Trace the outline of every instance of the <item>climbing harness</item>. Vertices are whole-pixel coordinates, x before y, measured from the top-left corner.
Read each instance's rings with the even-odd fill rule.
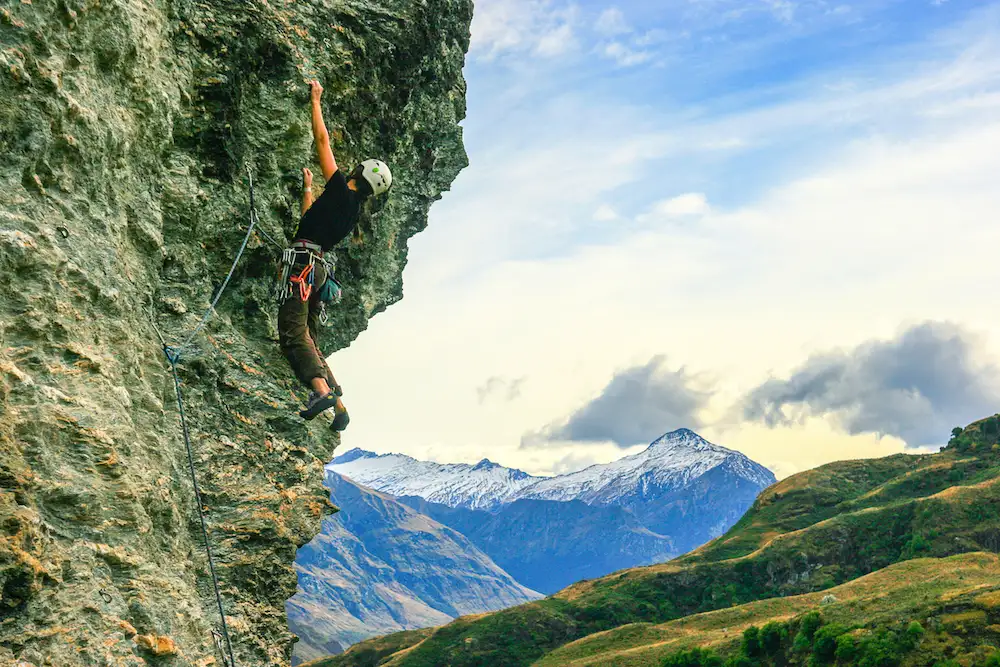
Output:
[[[224,650],[217,631],[213,629],[213,634],[217,648],[224,657],[225,667],[236,667],[216,570],[194,462],[194,456],[184,406],[182,387],[177,368],[183,351],[189,347],[194,338],[208,322],[228,285],[255,229],[259,220],[256,212],[252,172],[248,166],[250,210],[250,223],[245,236],[227,275],[196,327],[187,337],[181,345],[173,346],[168,344],[156,324],[151,299],[150,308],[150,318],[154,329],[162,345],[162,349],[171,368],[181,425],[189,466],[189,470],[194,492],[215,597],[220,617]]]
[[[297,240],[284,249],[274,290],[274,296],[279,306],[290,298],[296,297],[302,301],[309,301],[315,286],[315,266],[318,261],[326,270],[326,280],[319,289],[320,305],[320,322],[325,325],[329,321],[325,304],[339,302],[343,291],[334,278],[336,265],[332,258],[327,258],[320,245],[304,240]]]

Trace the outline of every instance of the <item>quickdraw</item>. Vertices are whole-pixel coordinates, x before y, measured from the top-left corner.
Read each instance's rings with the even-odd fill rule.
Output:
[[[319,291],[324,301],[339,301],[341,290],[334,278],[335,264],[310,248],[292,247],[284,249],[274,290],[274,296],[279,305],[289,298],[296,297],[303,301],[309,300],[315,286],[316,261],[322,263],[326,270],[327,280]]]
[[[298,285],[299,298],[303,301],[308,301],[311,295],[314,284],[314,262],[310,261],[298,275],[292,275],[289,280],[293,287],[291,288],[294,292],[294,285]]]

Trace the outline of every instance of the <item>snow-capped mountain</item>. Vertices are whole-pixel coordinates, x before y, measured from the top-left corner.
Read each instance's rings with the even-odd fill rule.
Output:
[[[356,448],[334,459],[327,469],[350,478],[360,484],[397,497],[415,497],[456,508],[479,509],[492,509],[508,501],[521,489],[545,478],[535,477],[519,470],[504,467],[485,459],[476,464],[444,464],[422,461],[400,454],[377,454]]]
[[[580,500],[593,505],[619,504],[629,498],[641,498],[660,494],[664,489],[681,490],[712,470],[724,466],[730,474],[762,489],[775,481],[774,475],[767,469],[738,452],[710,443],[689,429],[680,429],[661,436],[642,452],[605,464],[594,465],[578,472],[552,477],[536,477],[519,470],[501,466],[485,459],[477,464],[443,464],[421,461],[402,454],[379,455],[356,448],[335,459],[327,468],[381,492],[398,497],[417,497],[454,508],[489,509],[520,499],[532,499],[561,501]]]
[[[556,477],[536,477],[486,461],[476,465],[427,463],[400,454],[378,455],[355,449],[333,461],[329,469],[379,491],[396,496],[400,502],[464,535],[519,583],[548,595],[579,579],[598,577],[619,569],[668,560],[721,535],[743,515],[762,489],[776,481],[773,473],[741,454],[709,442],[686,428],[663,435],[640,453]]]
[[[776,481],[772,472],[740,453],[711,443],[689,429],[679,429],[662,436],[641,452],[607,464],[594,465],[577,472],[539,480],[522,488],[514,495],[514,499],[538,499],[562,501],[577,499],[593,505],[621,504],[622,500],[635,496],[648,496],[656,489],[682,489],[715,468],[728,463],[729,472],[763,488]]]

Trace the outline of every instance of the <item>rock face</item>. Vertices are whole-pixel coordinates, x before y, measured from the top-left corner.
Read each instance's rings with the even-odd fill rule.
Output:
[[[320,536],[299,551],[296,564],[301,592],[288,602],[289,620],[293,631],[303,639],[296,646],[295,657],[306,660],[320,658],[374,635],[444,624],[458,616],[496,610],[538,599],[541,595],[520,585],[464,536],[381,493],[373,491],[331,472],[328,477],[333,499],[342,510],[325,522]]]
[[[472,11],[469,0],[393,1],[269,0],[33,0],[0,6],[0,401],[0,665],[223,665],[211,632],[218,625],[170,376],[148,313],[173,343],[194,327],[241,243],[247,220],[246,164],[255,172],[261,228],[284,242],[298,221],[300,168],[313,164],[305,80],[323,80],[325,111],[339,161],[345,167],[373,154],[391,163],[397,184],[387,203],[372,205],[362,218],[363,241],[336,252],[345,295],[321,338],[328,353],[346,345],[364,329],[369,317],[400,299],[408,238],[425,226],[428,209],[466,163],[458,122],[465,114],[462,69]],[[237,662],[241,665],[289,665],[293,639],[285,621],[284,603],[295,591],[294,553],[315,535],[330,507],[322,470],[338,441],[319,420],[307,426],[293,412],[303,397],[277,348],[271,289],[276,251],[255,237],[204,334],[196,338],[179,365],[201,488]]]

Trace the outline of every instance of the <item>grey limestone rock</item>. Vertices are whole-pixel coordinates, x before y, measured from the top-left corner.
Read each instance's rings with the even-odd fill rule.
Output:
[[[278,239],[288,239],[297,223],[301,167],[313,164],[306,80],[322,80],[327,121],[342,165],[375,155],[391,163],[397,183],[389,200],[364,212],[361,243],[347,243],[336,252],[345,296],[322,337],[328,353],[347,345],[365,328],[370,317],[400,299],[408,239],[426,225],[428,209],[466,164],[459,124],[465,113],[463,67],[472,9],[470,0],[1,0],[0,16],[0,665],[222,665],[211,632],[218,624],[168,366],[150,321],[150,312],[171,342],[192,330],[224,276],[247,228],[247,166],[254,172],[261,228]],[[294,413],[304,397],[276,347],[275,307],[270,298],[276,250],[255,235],[213,318],[178,365],[223,596],[239,665],[288,665],[293,646],[283,607],[296,588],[295,552],[318,532],[322,518],[331,511],[322,471],[338,441],[321,420],[306,424]]]

